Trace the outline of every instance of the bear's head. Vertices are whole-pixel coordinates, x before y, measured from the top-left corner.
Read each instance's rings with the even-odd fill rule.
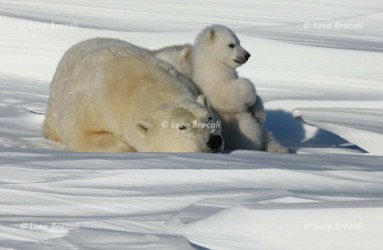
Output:
[[[193,47],[193,58],[196,51],[202,58],[196,59],[201,64],[201,59],[210,62],[218,64],[220,63],[234,69],[238,67],[247,62],[251,55],[242,46],[241,48],[240,42],[234,32],[225,26],[219,25],[213,25],[204,29],[197,37],[195,43]]]
[[[195,100],[183,100],[179,102],[163,106],[150,117],[146,119],[142,119],[137,122],[137,129],[142,141],[139,151],[154,152],[222,152],[224,144],[221,134],[221,122],[218,117],[211,109],[203,95],[201,95]]]
[[[192,67],[191,62],[191,44],[184,44],[186,45],[181,45],[169,46],[158,50],[153,52],[156,57],[161,59],[169,63],[170,64],[181,73],[186,76],[186,77],[191,78]]]

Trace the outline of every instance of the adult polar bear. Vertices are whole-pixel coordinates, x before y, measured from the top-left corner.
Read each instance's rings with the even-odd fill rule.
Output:
[[[222,127],[224,140],[226,145],[225,149],[240,149],[263,150],[270,152],[286,153],[289,151],[276,141],[271,133],[266,131],[262,126],[263,120],[263,108],[256,104],[257,95],[253,83],[248,79],[239,77],[235,69],[242,65],[249,59],[250,55],[245,49],[241,47],[240,42],[236,35],[227,27],[220,25],[213,25],[204,29],[197,37],[195,43],[192,48],[192,79],[201,91],[209,100],[214,110],[218,113],[222,120]],[[255,112],[254,108],[262,111],[262,112]],[[258,118],[257,114],[262,114]]]
[[[223,150],[223,144],[219,128],[215,128],[217,119],[206,103],[203,96],[198,96],[193,84],[167,63],[154,57],[146,50],[116,39],[100,38],[95,38],[78,43],[69,49],[64,55],[57,68],[51,84],[49,102],[43,129],[45,137],[63,143],[67,149],[75,151],[112,152],[138,151],[165,152],[217,152]],[[164,126],[166,121],[170,124],[190,124],[195,122],[207,125],[196,128],[184,126]]]

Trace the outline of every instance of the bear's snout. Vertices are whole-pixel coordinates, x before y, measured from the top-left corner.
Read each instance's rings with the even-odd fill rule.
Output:
[[[241,56],[237,57],[234,61],[239,64],[243,64],[246,63],[251,56],[251,54],[245,50],[244,51]]]
[[[222,145],[223,141],[221,136],[219,135],[211,135],[207,143],[206,144],[210,149],[215,150],[219,150]]]
[[[246,51],[244,57],[245,55],[246,62],[251,56],[251,54],[250,53]]]

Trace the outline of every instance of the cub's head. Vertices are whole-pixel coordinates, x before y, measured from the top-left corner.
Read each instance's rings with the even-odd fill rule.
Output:
[[[196,100],[185,100],[178,103],[168,105],[163,107],[150,118],[138,121],[137,128],[143,141],[143,149],[138,151],[159,152],[222,152],[224,144],[221,134],[221,123],[217,115],[211,109],[205,99],[201,94]]]
[[[238,67],[247,62],[251,55],[242,46],[241,48],[240,42],[234,32],[225,26],[219,25],[213,25],[204,29],[197,37],[195,43],[193,47],[193,58],[195,49],[199,56],[200,57],[195,59],[200,63],[204,63],[198,60],[206,60],[209,62],[217,63],[221,63],[233,69]]]
[[[182,45],[177,45],[165,47],[161,49],[154,51],[153,52],[153,53],[156,57],[161,59],[169,63],[170,64],[181,73],[186,76],[186,77],[191,78],[192,67],[191,62],[191,44],[186,44]]]

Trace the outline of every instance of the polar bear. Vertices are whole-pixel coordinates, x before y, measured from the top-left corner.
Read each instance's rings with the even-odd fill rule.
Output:
[[[222,119],[223,134],[226,144],[225,148],[230,150],[239,149],[265,150],[271,152],[288,153],[287,149],[278,143],[274,138],[271,133],[266,131],[262,126],[264,119],[264,112],[258,113],[254,111],[257,109],[264,109],[262,103],[257,101],[256,91],[253,83],[248,79],[239,77],[237,73],[236,68],[247,62],[251,55],[240,44],[239,40],[233,31],[226,27],[221,25],[213,25],[206,28],[199,33],[192,48],[192,79],[199,89],[208,99],[212,107]]]
[[[68,150],[87,152],[221,152],[224,146],[219,125],[219,118],[212,111],[202,95],[198,95],[193,83],[184,82],[185,78],[178,78],[177,71],[169,64],[153,56],[146,50],[120,40],[104,38],[96,38],[81,42],[71,47],[64,55],[59,63],[51,83],[49,101],[43,128],[44,137],[63,143]],[[203,125],[196,127],[186,125],[195,123]]]
[[[191,54],[192,44],[187,43],[183,45],[173,45],[150,51],[150,53],[159,58],[167,62],[173,66],[177,70],[186,77],[191,79],[192,65],[191,58]],[[256,95],[256,100],[255,104],[249,107],[247,112],[250,112],[260,125],[263,125],[265,118],[265,114],[263,102],[260,96]]]
[[[201,90],[209,99],[213,109],[222,114],[236,114],[248,111],[249,107],[255,104],[256,98],[256,91],[254,86],[251,81],[245,78],[239,78],[235,68],[245,63],[250,57],[250,53],[240,46],[240,42],[233,31],[224,26],[218,25],[213,25],[203,30],[197,37],[194,45],[192,49],[192,79]]]

